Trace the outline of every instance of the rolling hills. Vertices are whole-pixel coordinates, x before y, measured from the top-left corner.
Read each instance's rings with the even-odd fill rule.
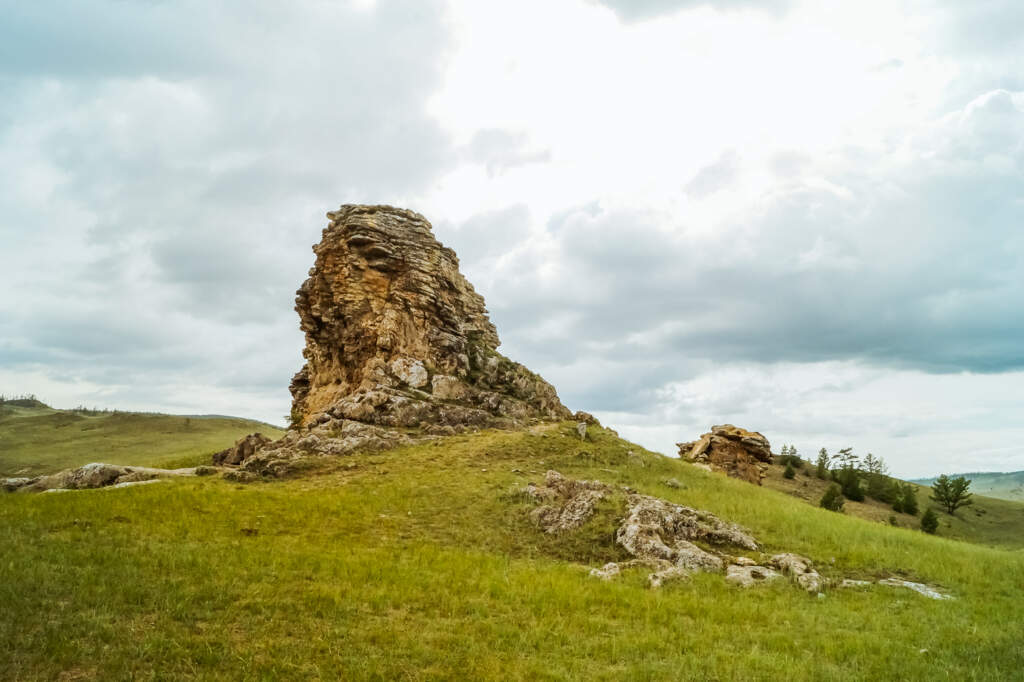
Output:
[[[971,480],[971,492],[993,498],[1016,501],[1024,501],[1024,470],[1014,472],[975,472],[959,474]],[[932,485],[937,477],[932,478],[914,479],[914,483],[927,486]]]
[[[275,438],[281,436],[282,430],[267,424],[238,418],[215,416],[180,416],[146,413],[54,409],[38,401],[8,401],[0,406],[0,476],[36,476],[99,461],[114,464],[128,464],[169,468],[207,462],[210,454],[229,446],[240,437],[254,431],[260,431]]]
[[[386,451],[322,459],[316,469],[293,478],[240,485],[217,478],[196,478],[120,490],[93,490],[54,495],[0,494],[0,544],[7,550],[0,564],[0,677],[23,679],[548,679],[1006,679],[1024,666],[1024,626],[1019,619],[1024,553],[970,544],[819,509],[785,492],[749,485],[648,451],[596,426],[582,442],[572,422],[521,431],[480,431]],[[748,528],[768,551],[793,551],[810,557],[827,579],[901,576],[939,586],[954,598],[937,602],[905,590],[880,586],[827,590],[818,598],[784,582],[742,590],[709,573],[651,590],[643,568],[630,569],[608,583],[587,575],[590,568],[623,558],[613,535],[615,510],[604,509],[574,534],[546,534],[530,520],[534,504],[520,491],[551,469],[698,507]]]

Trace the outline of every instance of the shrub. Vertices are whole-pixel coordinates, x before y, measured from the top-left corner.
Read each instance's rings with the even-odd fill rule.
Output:
[[[784,478],[789,479],[795,479],[796,472],[791,462],[787,462],[786,467],[784,473]]]
[[[935,534],[939,524],[938,519],[933,509],[929,508],[925,512],[921,520],[921,529],[925,532],[931,534]]]
[[[839,485],[835,483],[831,484],[822,497],[819,504],[823,508],[838,512],[842,511],[845,501]]]
[[[844,466],[838,473],[837,481],[841,487],[841,491],[844,497],[851,500],[860,502],[864,500],[865,495],[860,482],[860,473],[852,466]]]
[[[918,498],[916,486],[906,482],[902,487],[901,501],[903,512],[916,517],[919,510]]]

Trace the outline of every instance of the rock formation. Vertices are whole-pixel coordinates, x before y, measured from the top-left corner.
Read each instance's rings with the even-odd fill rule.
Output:
[[[482,298],[460,272],[456,253],[437,242],[426,219],[417,213],[388,206],[345,205],[327,215],[330,222],[314,250],[316,263],[297,293],[296,307],[305,337],[305,365],[292,379],[292,427],[283,439],[272,444],[251,438],[220,454],[221,461],[264,474],[280,473],[285,461],[304,454],[344,454],[357,449],[383,449],[431,435],[444,435],[479,427],[515,428],[537,420],[571,419],[552,386],[531,371],[496,352],[500,342]]]
[[[532,418],[569,418],[552,387],[530,371],[496,352],[500,340],[480,297],[459,271],[457,255],[434,239],[429,222],[418,213],[386,206],[346,205],[328,215],[330,222],[314,251],[317,259],[308,279],[297,292],[296,306],[306,338],[305,365],[292,381],[293,420],[302,426],[326,418],[347,419],[386,426],[407,427],[425,424],[460,425],[507,425]]]
[[[719,426],[713,426],[710,432],[702,435],[697,441],[678,443],[680,457],[712,470],[723,472],[730,476],[760,485],[772,460],[772,455],[769,442],[762,434],[728,424]]]
[[[788,576],[805,591],[818,593],[826,583],[814,569],[810,560],[794,554],[761,555],[761,563],[746,556],[734,554],[734,550],[759,552],[759,544],[749,532],[716,516],[712,513],[623,489],[625,496],[625,513],[615,534],[615,541],[635,559],[626,562],[610,563],[591,570],[591,575],[608,581],[625,569],[640,566],[655,569],[648,577],[651,587],[658,587],[668,580],[684,578],[699,572],[725,573],[727,581],[744,587]],[[614,496],[617,489],[600,481],[570,479],[555,471],[548,471],[543,486],[529,484],[523,492],[541,505],[531,511],[531,517],[546,533],[559,534],[573,531],[584,525],[594,514],[598,503]]]

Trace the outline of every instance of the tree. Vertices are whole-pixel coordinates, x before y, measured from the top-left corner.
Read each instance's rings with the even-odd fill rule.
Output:
[[[936,515],[932,509],[928,508],[922,517],[921,522],[921,529],[925,532],[931,534],[935,534],[938,528],[939,523]]]
[[[791,462],[787,462],[786,467],[784,473],[784,478],[791,479],[795,478],[796,472]]]
[[[840,486],[836,483],[832,483],[821,498],[819,505],[823,508],[838,512],[842,511],[845,501],[841,492]]]
[[[856,469],[850,468],[844,468],[840,473],[839,481],[841,488],[842,494],[848,499],[859,502],[863,501],[865,497],[865,493],[861,486],[859,473]]]
[[[912,516],[916,516],[919,510],[918,499],[918,494],[916,486],[910,483],[906,483],[902,485],[900,497],[902,505],[902,511]]]
[[[933,484],[931,499],[941,505],[949,514],[953,515],[958,508],[972,504],[971,494],[967,492],[971,481],[961,476],[950,478],[943,473]]]
[[[821,448],[819,451],[818,457],[816,461],[816,474],[819,479],[826,480],[828,476],[829,455],[825,448]]]
[[[863,464],[867,480],[867,495],[882,502],[893,502],[892,488],[887,472],[887,468],[882,458],[875,458],[870,452],[864,460]]]

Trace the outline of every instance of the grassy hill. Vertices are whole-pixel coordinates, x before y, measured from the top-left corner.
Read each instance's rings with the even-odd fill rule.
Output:
[[[1015,472],[979,472],[959,474],[971,480],[971,491],[979,495],[1007,500],[1024,501],[1024,470]],[[925,486],[931,486],[935,481],[937,477],[922,479],[915,479],[914,482]]]
[[[856,680],[1009,679],[1024,667],[1023,553],[965,543],[818,509],[784,492],[760,488],[651,453],[595,427],[588,443],[576,437],[573,423],[540,432],[483,432],[385,452],[325,460],[322,468],[296,479],[241,485],[207,477],[118,490],[95,490],[54,495],[0,494],[0,604],[0,677],[23,679],[482,679],[527,680],[587,679]],[[811,557],[826,576],[866,577],[898,575],[939,585],[956,597],[935,602],[908,591],[880,586],[829,591],[820,599],[784,582],[743,591],[708,573],[652,591],[644,569],[632,569],[611,583],[587,576],[588,568],[620,557],[607,509],[572,536],[545,535],[528,519],[533,503],[517,492],[529,481],[540,482],[548,468],[572,477],[598,479],[710,511],[749,528],[770,551],[793,551]]]
[[[937,510],[940,525],[938,533],[944,536],[977,543],[1010,548],[1024,548],[1024,503],[973,494],[972,505],[958,510],[956,516]],[[843,509],[846,514],[881,523],[894,523],[900,527],[919,529],[921,514],[929,505],[936,506],[930,500],[930,485],[919,485],[915,482],[921,512],[915,516],[894,512],[892,506],[869,498],[862,502],[846,501]],[[796,468],[797,476],[792,480],[783,477],[784,467],[778,464],[769,467],[768,475],[763,482],[764,486],[783,492],[816,506],[830,483],[816,478],[814,466],[805,462],[803,468]]]
[[[262,423],[237,418],[53,409],[37,401],[8,401],[0,405],[0,476],[35,476],[98,461],[110,463],[169,467],[190,465],[208,460],[210,454],[227,447],[243,435],[257,431],[276,438],[282,433],[279,429]]]

